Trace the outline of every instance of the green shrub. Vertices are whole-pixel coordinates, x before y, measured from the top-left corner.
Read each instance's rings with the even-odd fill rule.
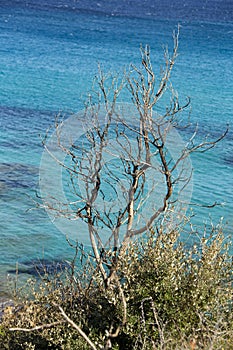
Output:
[[[230,313],[232,306],[232,261],[228,252],[228,247],[224,245],[224,238],[221,231],[214,237],[201,241],[199,247],[195,246],[187,250],[178,240],[178,232],[172,232],[168,235],[151,236],[145,244],[136,253],[132,262],[128,267],[128,279],[126,288],[129,298],[130,311],[134,325],[131,329],[136,337],[144,332],[146,337],[156,344],[164,345],[169,338],[177,341],[194,337],[204,346],[212,334],[232,332],[232,318]]]
[[[221,230],[207,239],[203,239],[197,244],[190,248],[185,247],[180,241],[180,234],[178,230],[167,234],[151,232],[146,238],[130,243],[128,249],[119,261],[116,273],[120,282],[121,288],[113,281],[110,287],[106,286],[94,263],[88,261],[78,274],[75,270],[71,275],[67,270],[66,278],[60,276],[59,288],[54,288],[58,284],[53,281],[41,281],[39,289],[34,282],[30,282],[31,300],[20,301],[20,308],[6,310],[4,319],[1,327],[0,338],[5,349],[91,349],[84,338],[66,321],[57,307],[61,306],[66,313],[85,333],[98,349],[104,349],[108,336],[109,330],[115,331],[120,326],[119,334],[111,339],[112,349],[132,350],[145,349],[232,349],[233,345],[232,291],[232,259],[229,253],[229,247],[226,243]],[[121,292],[123,292],[127,307],[127,321],[124,325],[122,321],[123,310]],[[42,325],[41,329],[30,331],[10,331],[9,328],[33,328]]]

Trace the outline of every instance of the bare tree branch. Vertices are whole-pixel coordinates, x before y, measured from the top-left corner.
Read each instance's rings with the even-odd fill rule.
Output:
[[[66,156],[66,161],[62,162],[44,140],[45,149],[70,177],[70,186],[74,199],[68,203],[58,204],[53,197],[52,202],[46,201],[42,204],[57,215],[62,215],[71,220],[82,220],[86,225],[96,265],[96,271],[100,272],[107,289],[113,283],[120,290],[118,280],[113,278],[119,259],[126,250],[130,239],[149,230],[159,220],[170,221],[172,215],[178,215],[174,210],[175,204],[180,211],[181,203],[186,208],[182,195],[187,190],[192,178],[192,167],[188,161],[190,154],[197,152],[204,152],[212,148],[226,136],[228,129],[216,139],[206,138],[200,142],[196,141],[197,137],[197,127],[191,137],[179,146],[178,141],[169,139],[173,131],[190,126],[189,115],[190,98],[186,99],[184,103],[180,103],[177,93],[170,81],[172,71],[178,55],[179,34],[180,26],[173,35],[173,49],[171,53],[165,47],[164,54],[164,66],[160,76],[156,75],[152,64],[150,46],[140,47],[141,57],[141,66],[131,65],[129,73],[125,73],[123,79],[104,73],[99,65],[99,73],[95,80],[92,93],[88,99],[84,113],[79,120],[84,127],[82,138],[76,142],[70,139],[70,144],[63,143],[63,123],[56,123],[56,135],[59,148]],[[126,90],[133,102],[133,108],[125,104],[125,109],[117,103],[122,90]],[[108,245],[114,248],[115,260],[105,259],[103,252]],[[188,111],[188,122],[184,125],[179,117],[184,115],[184,111]],[[160,192],[153,198],[158,183]],[[121,296],[121,301],[126,311],[125,298]],[[173,150],[168,149],[171,141]],[[102,231],[107,232],[104,237]]]
[[[72,321],[66,313],[63,308],[55,303],[52,304],[57,307],[58,307],[59,310],[64,319],[75,329],[78,331],[78,332],[85,340],[93,350],[97,350],[96,346],[95,345],[89,338],[76,323]]]
[[[55,326],[59,325],[65,322],[66,321],[55,321],[57,322],[53,322],[48,324],[44,324],[30,328],[16,328],[18,327],[13,328],[9,328],[9,331],[15,331],[30,332],[38,330],[42,330],[47,328],[51,328]]]

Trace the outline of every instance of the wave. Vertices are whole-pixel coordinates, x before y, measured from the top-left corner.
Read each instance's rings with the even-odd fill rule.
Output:
[[[233,21],[233,4],[231,0],[226,1],[214,0],[203,2],[198,2],[194,0],[179,0],[172,2],[169,0],[160,1],[148,0],[113,0],[109,1],[97,0],[82,1],[76,0],[53,0],[47,1],[43,0],[39,2],[36,0],[30,0],[25,2],[25,0],[4,1],[4,7],[9,7],[20,6],[26,9],[58,11],[65,11],[110,16],[123,16],[141,18],[157,18],[187,20],[216,21]]]

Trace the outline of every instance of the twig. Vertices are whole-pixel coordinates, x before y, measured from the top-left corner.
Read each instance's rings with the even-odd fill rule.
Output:
[[[52,304],[57,307],[59,307],[58,308],[60,312],[64,318],[72,327],[76,329],[79,333],[86,341],[91,347],[93,350],[97,350],[97,349],[94,344],[82,330],[76,323],[71,320],[65,312],[63,308],[55,303]]]
[[[19,328],[21,327],[17,328],[18,327],[14,328],[9,328],[9,331],[16,331],[31,332],[37,330],[41,330],[46,328],[50,328],[54,326],[58,325],[65,322],[66,321],[58,321],[51,323],[47,324],[39,325],[41,326],[36,326],[32,328]]]

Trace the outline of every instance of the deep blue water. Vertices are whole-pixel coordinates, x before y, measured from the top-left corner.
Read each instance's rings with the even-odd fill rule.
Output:
[[[159,68],[163,58],[162,44],[167,44],[172,48],[172,33],[179,22],[181,26],[179,55],[172,77],[173,83],[183,101],[190,95],[192,103],[191,119],[199,124],[200,136],[209,133],[215,138],[225,129],[227,122],[232,126],[225,140],[207,154],[193,156],[194,173],[192,202],[199,204],[203,203],[224,202],[224,207],[217,207],[210,211],[197,207],[194,222],[200,224],[211,216],[214,222],[218,222],[220,217],[224,217],[226,234],[231,234],[233,226],[233,135],[232,131],[233,109],[233,2],[229,0],[208,0],[197,2],[193,0],[175,1],[129,0],[93,1],[52,0],[46,1],[0,0],[0,176],[0,281],[4,281],[4,285],[0,288],[0,293],[6,289],[7,270],[12,270],[17,262],[22,263],[31,259],[42,258],[54,260],[65,258],[70,255],[64,236],[57,229],[42,210],[28,210],[34,206],[31,198],[35,198],[35,191],[38,187],[38,172],[42,150],[40,134],[44,134],[47,128],[53,124],[55,114],[61,111],[65,113],[76,112],[83,108],[83,102],[97,72],[98,63],[101,63],[105,71],[121,72],[132,63],[139,64],[140,57],[139,48],[141,44],[150,44],[154,66]]]

